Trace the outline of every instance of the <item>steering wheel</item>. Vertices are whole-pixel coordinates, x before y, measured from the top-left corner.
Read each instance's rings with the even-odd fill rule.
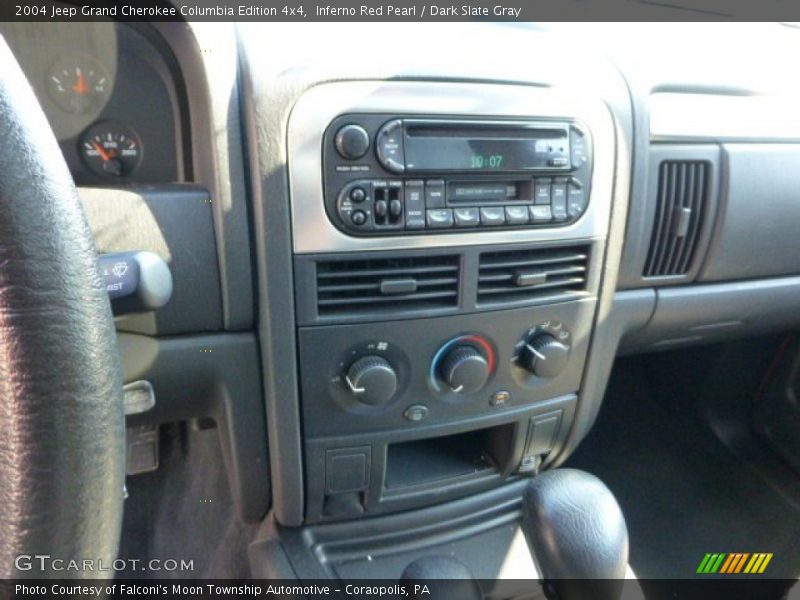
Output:
[[[71,177],[55,138],[33,92],[6,43],[0,35],[0,578],[25,577],[99,577],[98,572],[70,570],[68,561],[101,560],[108,566],[116,558],[121,528],[125,470],[125,428],[121,373],[110,304],[98,270],[93,242]]]

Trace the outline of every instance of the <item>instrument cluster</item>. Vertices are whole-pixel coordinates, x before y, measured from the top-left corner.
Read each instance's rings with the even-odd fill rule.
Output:
[[[171,67],[168,51],[154,32],[130,25],[98,22],[53,24],[22,23],[0,24],[0,32],[6,39],[30,82],[59,142],[77,185],[113,185],[131,183],[167,183],[187,180],[182,150],[186,129],[182,123],[180,74]]]

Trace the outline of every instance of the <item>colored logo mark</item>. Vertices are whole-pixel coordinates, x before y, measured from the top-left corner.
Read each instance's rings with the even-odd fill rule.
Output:
[[[761,574],[765,571],[773,556],[773,553],[706,553],[696,571],[699,574]]]

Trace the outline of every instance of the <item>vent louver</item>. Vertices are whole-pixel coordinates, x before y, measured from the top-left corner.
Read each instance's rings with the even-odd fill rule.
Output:
[[[710,163],[703,161],[679,161],[667,160],[660,163],[655,217],[649,251],[644,270],[644,277],[677,276],[686,274],[691,267],[703,228],[710,184]]]
[[[518,250],[483,253],[480,258],[478,289],[478,304],[520,304],[566,300],[586,292],[589,246],[574,247]]]
[[[459,255],[444,256],[328,261],[317,263],[317,303],[319,316],[358,314],[380,314],[419,310],[458,308],[459,276]]]

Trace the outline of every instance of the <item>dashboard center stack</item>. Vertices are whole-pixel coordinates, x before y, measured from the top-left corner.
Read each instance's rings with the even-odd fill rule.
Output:
[[[412,508],[484,490],[539,470],[563,446],[575,412],[594,321],[610,208],[613,130],[603,102],[566,100],[554,91],[510,86],[399,82],[377,84],[360,82],[321,85],[303,94],[292,112],[289,133],[298,352],[306,486],[306,519],[310,522],[345,519]]]

